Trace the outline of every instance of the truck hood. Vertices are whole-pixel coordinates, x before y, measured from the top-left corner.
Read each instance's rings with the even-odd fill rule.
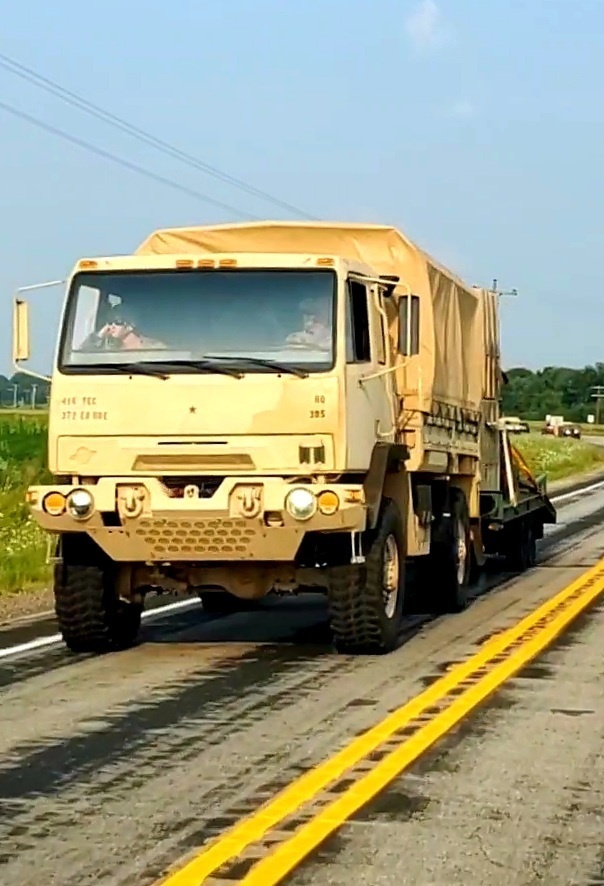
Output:
[[[338,425],[340,391],[337,378],[311,375],[307,379],[263,373],[247,375],[240,379],[223,376],[171,376],[167,379],[138,376],[63,376],[53,382],[50,422],[49,464],[52,472],[92,476],[170,473],[202,473],[299,471],[307,456],[302,450],[324,450],[324,470],[333,470],[337,459],[335,448]]]

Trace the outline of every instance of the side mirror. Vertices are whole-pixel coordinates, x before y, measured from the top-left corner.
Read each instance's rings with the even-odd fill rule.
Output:
[[[391,298],[393,295],[397,285],[400,281],[400,277],[396,275],[380,275],[379,279],[385,283],[384,292],[384,298]]]
[[[18,365],[30,359],[30,343],[29,310],[28,303],[19,297],[16,297],[13,304],[13,345],[12,349],[13,363],[17,370],[32,377],[47,381],[51,380],[49,376],[40,374],[27,368]],[[20,294],[26,292],[52,287],[62,284],[64,280],[54,280],[48,282],[21,287],[15,291]]]
[[[29,360],[30,354],[29,317],[29,306],[26,301],[19,299],[15,299],[13,307],[13,361],[16,365],[17,363]]]

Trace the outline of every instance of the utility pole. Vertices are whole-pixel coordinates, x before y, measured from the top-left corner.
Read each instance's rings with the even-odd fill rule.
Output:
[[[13,408],[16,409],[18,405],[18,392],[19,388],[18,384],[15,383],[12,385],[13,389]]]
[[[600,425],[600,404],[602,399],[604,399],[604,385],[599,385],[591,387],[591,398],[596,400],[596,414],[595,419],[596,425]]]
[[[36,393],[38,385],[35,383],[32,384],[31,393],[31,406],[34,411],[36,407]]]

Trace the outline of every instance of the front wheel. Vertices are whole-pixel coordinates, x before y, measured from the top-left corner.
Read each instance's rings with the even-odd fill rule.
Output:
[[[397,647],[403,612],[405,584],[405,552],[403,524],[399,509],[393,501],[386,500],[383,505],[377,528],[372,534],[365,563],[331,568],[328,596],[332,630],[336,647],[340,652],[378,654],[390,652]]]
[[[84,565],[63,562],[55,567],[53,588],[55,601],[55,610],[59,626],[65,644],[73,653],[101,653],[124,649],[134,645],[141,625],[142,605],[120,599],[117,590],[117,568],[110,562],[100,565]]]

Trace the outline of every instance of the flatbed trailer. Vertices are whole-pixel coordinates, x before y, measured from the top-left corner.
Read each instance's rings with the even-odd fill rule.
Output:
[[[481,493],[481,507],[482,541],[485,554],[503,557],[514,571],[521,571],[534,565],[536,560],[536,541],[543,537],[544,525],[557,523],[557,512],[547,493],[547,479],[545,474],[535,476],[517,448],[511,443],[508,431],[503,424],[499,422],[501,479],[501,493]]]

